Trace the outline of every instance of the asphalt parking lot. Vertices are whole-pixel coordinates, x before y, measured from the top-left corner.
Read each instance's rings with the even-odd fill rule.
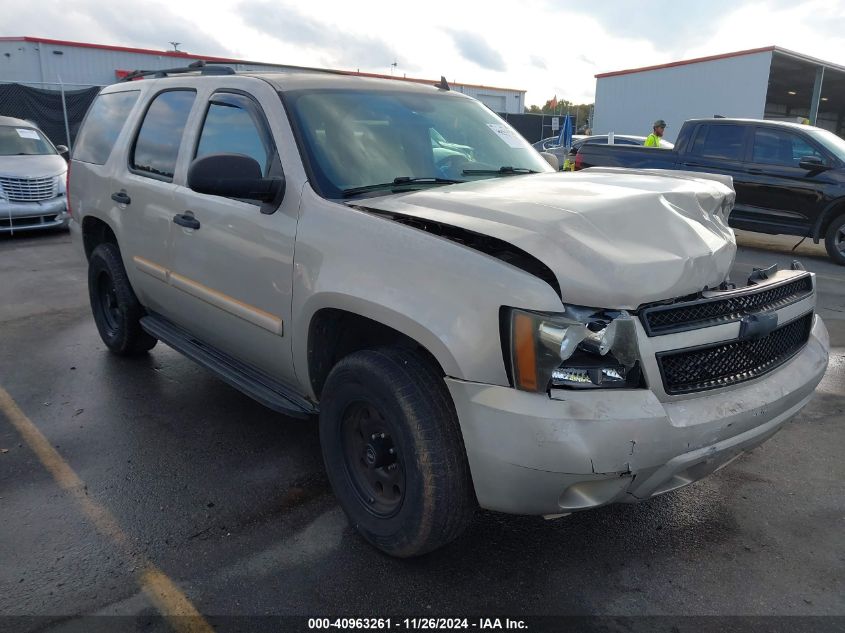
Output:
[[[806,243],[795,251],[806,267],[818,273],[819,309],[830,330],[833,352],[829,369],[811,404],[776,437],[710,478],[643,504],[612,506],[555,520],[480,513],[467,533],[449,547],[417,560],[392,560],[369,547],[350,527],[330,491],[323,471],[315,423],[285,419],[257,404],[160,343],[146,358],[127,360],[108,355],[97,334],[88,306],[85,268],[66,233],[0,237],[0,387],[79,478],[83,493],[61,487],[8,417],[0,413],[0,614],[49,616],[49,620],[28,621],[31,628],[58,626],[81,614],[155,614],[156,603],[139,579],[150,562],[173,581],[200,613],[212,615],[276,614],[381,616],[466,614],[691,615],[845,615],[845,269],[828,261],[821,247]],[[795,239],[743,234],[733,278],[744,279],[754,265],[789,264]],[[80,504],[80,497],[109,513],[120,538],[108,538]]]

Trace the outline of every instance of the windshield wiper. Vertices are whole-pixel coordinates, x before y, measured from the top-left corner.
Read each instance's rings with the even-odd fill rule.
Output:
[[[476,175],[503,174],[507,175],[514,174],[529,174],[540,173],[536,171],[528,168],[507,166],[503,166],[498,169],[466,169],[461,172],[465,175]]]
[[[346,189],[341,191],[342,197],[348,197],[362,193],[377,191],[383,189],[392,189],[397,186],[410,185],[424,185],[455,184],[465,182],[464,180],[460,180],[436,177],[419,177],[401,176],[393,179],[393,181],[388,183],[381,183]]]

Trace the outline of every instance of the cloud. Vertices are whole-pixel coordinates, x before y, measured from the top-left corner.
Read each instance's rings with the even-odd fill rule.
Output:
[[[383,41],[371,36],[353,34],[346,30],[347,26],[330,24],[302,14],[288,6],[264,0],[248,0],[239,5],[238,14],[246,25],[258,31],[287,44],[296,44],[316,51],[322,55],[324,63],[334,66],[369,68],[389,66],[397,58],[396,51]],[[402,62],[401,67],[407,69],[414,69],[413,65]]]
[[[483,37],[471,32],[452,29],[445,29],[448,34],[452,37],[453,42],[463,57],[472,62],[485,69],[502,72],[506,70],[506,65],[500,53],[491,47]]]
[[[151,11],[148,3],[143,0],[124,0],[119,3],[110,4],[95,0],[75,0],[71,3],[58,0],[36,2],[18,2],[14,11],[3,10],[3,34],[15,36],[30,36],[167,50],[171,40],[181,42],[180,50],[193,53],[222,56],[232,55],[233,51],[217,39],[207,33],[195,22],[179,16],[160,4]]]
[[[531,65],[535,67],[543,70],[547,69],[545,59],[539,56],[535,55],[531,55],[529,59]]]

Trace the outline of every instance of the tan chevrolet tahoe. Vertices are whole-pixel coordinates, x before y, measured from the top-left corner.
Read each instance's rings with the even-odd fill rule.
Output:
[[[191,72],[148,74],[105,88],[90,108],[72,156],[69,194],[73,233],[87,257],[92,314],[105,345],[117,355],[144,354],[161,341],[196,361],[239,390],[281,414],[318,419],[323,456],[331,484],[350,521],[371,544],[394,556],[415,556],[450,542],[465,528],[476,508],[551,517],[612,503],[641,501],[694,482],[769,438],[807,403],[827,366],[829,341],[824,325],[815,313],[815,278],[795,263],[790,270],[760,269],[738,287],[727,278],[737,247],[727,221],[734,199],[730,178],[702,174],[601,169],[559,174],[506,123],[474,99],[450,90],[447,84],[428,85],[324,73],[235,74],[209,65]]]

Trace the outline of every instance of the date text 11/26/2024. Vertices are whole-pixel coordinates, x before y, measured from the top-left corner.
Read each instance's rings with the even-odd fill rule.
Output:
[[[411,630],[469,630],[473,629],[482,630],[527,630],[527,624],[524,620],[505,618],[480,618],[476,619],[462,618],[431,618],[405,618],[401,619],[381,618],[309,618],[308,623],[308,630],[328,630],[332,629],[351,630],[367,630],[384,631],[404,629]]]

